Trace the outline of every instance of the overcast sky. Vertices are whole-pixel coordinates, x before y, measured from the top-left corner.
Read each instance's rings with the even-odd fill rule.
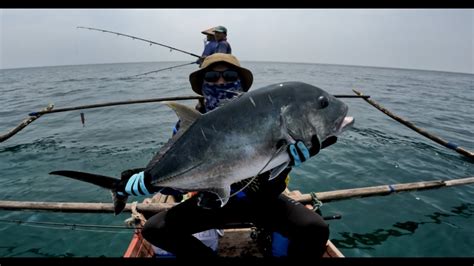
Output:
[[[469,73],[474,74],[474,10],[469,9],[270,9],[38,9],[1,9],[0,14],[0,69],[8,68],[124,62],[169,61],[195,61],[194,57],[157,46],[150,47],[147,43],[110,34],[75,28],[79,26],[95,27],[145,38],[197,54],[202,54],[204,36],[199,32],[212,26],[223,25],[228,28],[228,37],[233,53],[242,61],[271,61],[355,65],[434,70]]]

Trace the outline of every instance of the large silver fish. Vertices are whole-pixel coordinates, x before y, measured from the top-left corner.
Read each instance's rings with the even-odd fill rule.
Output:
[[[272,85],[251,91],[206,114],[202,114],[186,106],[173,102],[165,103],[175,110],[181,121],[180,130],[163,146],[146,167],[145,172],[151,176],[151,183],[156,187],[169,187],[183,191],[204,191],[215,192],[221,201],[221,207],[226,204],[230,196],[230,184],[252,177],[271,169],[270,179],[275,177],[289,165],[290,159],[286,147],[297,140],[302,140],[310,150],[316,151],[335,142],[334,138],[355,121],[352,117],[346,117],[348,110],[347,105],[320,88],[301,82],[287,82]],[[57,171],[51,173],[71,177],[113,189],[113,178],[72,171]]]

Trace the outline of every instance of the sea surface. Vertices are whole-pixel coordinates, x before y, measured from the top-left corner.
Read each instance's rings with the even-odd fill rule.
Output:
[[[95,202],[111,203],[109,191],[90,184],[64,177],[49,175],[51,171],[65,169],[89,172],[116,177],[125,169],[145,166],[159,148],[168,140],[177,117],[173,111],[159,103],[145,103],[49,114],[41,117],[0,145],[0,200],[24,201]],[[331,241],[348,257],[474,257],[474,184],[445,188],[329,202],[322,206],[323,215],[342,214],[341,220],[329,220]],[[474,162],[424,137],[392,119],[361,99],[342,99],[349,107],[349,114],[355,118],[355,125],[340,136],[338,142],[292,171],[289,187],[305,193],[432,180],[446,180],[474,176]],[[474,152],[474,75],[469,74],[353,66],[287,63],[245,62],[241,64],[254,72],[253,89],[284,81],[301,81],[317,86],[333,94],[353,94],[352,89],[358,89],[391,111],[431,133]],[[196,64],[134,78],[129,76],[180,64],[184,62],[157,62],[46,67],[0,70],[0,135],[17,126],[30,112],[37,111],[52,103],[58,108],[125,100],[193,95],[188,82],[188,74],[197,69]],[[119,257],[123,255],[132,237],[132,230],[122,228],[129,214],[88,214],[0,210],[0,257]],[[195,100],[181,102],[194,107]],[[80,112],[84,113],[85,123],[81,123]],[[143,197],[132,198],[141,203]],[[99,225],[95,227],[84,227],[80,225]]]

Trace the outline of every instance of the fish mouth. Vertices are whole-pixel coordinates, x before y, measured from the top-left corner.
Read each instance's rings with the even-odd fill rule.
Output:
[[[354,118],[350,116],[346,116],[347,114],[347,110],[344,115],[337,120],[336,121],[333,130],[333,135],[337,136],[350,127],[354,124]]]
[[[354,118],[349,116],[345,116],[338,121],[337,121],[334,132],[335,132],[334,135],[330,136],[323,141],[322,141],[321,145],[321,149],[323,149],[337,142],[337,135],[338,135],[354,124]]]
[[[338,135],[353,125],[355,120],[353,117],[349,116],[345,116],[342,120],[337,130]]]

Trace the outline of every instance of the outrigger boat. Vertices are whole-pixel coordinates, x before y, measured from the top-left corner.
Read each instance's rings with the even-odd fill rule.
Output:
[[[364,197],[379,196],[385,196],[400,192],[436,189],[447,187],[469,184],[474,184],[474,177],[466,177],[444,180],[436,180],[384,185],[319,192],[314,192],[307,194],[301,194],[298,190],[284,192],[296,201],[306,204],[315,200],[327,203],[333,201]],[[130,243],[123,257],[134,258],[156,257],[155,248],[142,237],[140,228],[144,225],[146,219],[143,214],[149,215],[161,211],[174,205],[174,198],[157,193],[153,198],[145,199],[143,203],[137,203],[127,204],[124,209],[124,212],[132,212],[132,219],[129,220],[136,226]],[[265,249],[259,243],[259,230],[251,225],[246,224],[244,225],[231,225],[223,230],[224,234],[219,240],[217,251],[218,255],[222,257],[236,258],[241,257],[264,257]],[[113,204],[107,203],[63,202],[12,201],[0,201],[0,209],[9,210],[26,210],[72,212],[105,213],[113,213],[115,209]],[[326,247],[326,251],[323,257],[344,257],[342,253],[328,240]]]
[[[284,192],[294,200],[305,204],[315,201],[329,202],[354,198],[390,195],[401,192],[436,189],[467,184],[474,184],[474,176],[454,179],[425,181],[384,185],[319,192],[312,192],[308,194],[301,194],[298,190]],[[141,236],[141,229],[146,221],[145,215],[149,215],[171,207],[175,204],[173,197],[168,196],[157,193],[153,198],[145,199],[143,203],[126,204],[123,212],[133,212],[131,221],[136,227],[130,243],[123,256],[129,258],[137,258],[156,257],[155,248]],[[256,257],[265,257],[266,252],[265,245],[260,245],[261,236],[266,234],[260,234],[258,229],[249,224],[241,224],[239,225],[231,225],[223,230],[224,234],[219,240],[217,251],[218,255],[223,258]],[[25,210],[91,213],[114,213],[115,209],[114,205],[110,203],[62,202],[13,201],[12,201],[0,201],[0,209],[9,210]],[[345,257],[342,253],[328,240],[323,257]]]
[[[344,199],[374,196],[382,196],[405,191],[426,190],[474,183],[474,177],[461,178],[446,180],[437,180],[375,186],[314,193],[314,197],[323,202],[327,202]],[[256,228],[248,225],[242,225],[223,229],[224,234],[219,240],[217,252],[219,256],[232,258],[239,257],[264,257],[261,247],[255,237]],[[123,257],[154,257],[156,256],[152,245],[143,238],[139,229],[135,229],[132,239]],[[313,198],[313,193],[309,194],[302,194],[296,190],[290,192],[288,189],[283,192],[296,201],[303,202],[310,202]],[[143,205],[154,203],[174,203],[174,198],[157,193],[153,198],[145,200]],[[328,239],[326,250],[322,257],[345,257]],[[138,225],[143,226],[145,220],[142,214],[143,219],[140,219]],[[113,210],[112,205],[108,209]],[[103,209],[103,205],[98,208]],[[63,205],[62,210],[66,209]],[[50,205],[45,207],[51,208]]]
[[[242,225],[233,225],[223,230],[223,235],[219,237],[219,241],[217,251],[218,257],[231,258],[252,257],[263,258],[264,254],[256,237],[257,229],[250,224],[244,224]],[[126,258],[142,258],[159,257],[155,252],[156,248],[142,237],[140,228],[144,226],[145,220],[143,216],[136,225],[132,239],[128,247],[123,256]],[[174,203],[174,197],[165,195],[158,193],[152,198],[144,199],[144,204],[157,203]],[[326,246],[326,251],[323,255],[323,257],[345,257],[329,239]],[[301,195],[300,191],[294,191],[290,192],[286,190],[287,195],[291,197],[294,195]]]

